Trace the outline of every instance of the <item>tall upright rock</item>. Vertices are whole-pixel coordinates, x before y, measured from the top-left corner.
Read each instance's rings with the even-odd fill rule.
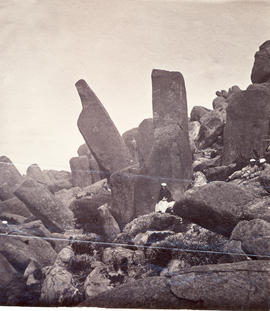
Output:
[[[80,131],[85,140],[85,141],[101,168],[109,173],[107,175],[127,167],[133,163],[133,160],[122,138],[106,110],[97,97],[84,80],[80,80],[75,84],[80,97],[83,108],[77,123]]]
[[[223,136],[224,146],[223,150],[222,163],[225,164],[229,164],[238,160],[247,160],[251,157],[253,157],[253,150],[256,150],[261,156],[264,153],[266,145],[265,139],[270,135],[270,53],[270,41],[267,41],[260,46],[260,50],[255,55],[255,60],[251,76],[252,82],[256,83],[251,85],[244,91],[239,91],[231,95],[227,100],[228,105],[227,110],[227,118]]]
[[[136,184],[135,199],[135,207],[137,215],[145,214],[153,211],[158,198],[160,185],[161,182],[166,182],[175,200],[179,199],[190,182],[192,171],[192,156],[189,141],[187,106],[185,85],[183,77],[180,72],[170,72],[162,70],[152,70],[152,102],[153,110],[154,140],[153,145],[148,159],[139,176]]]
[[[75,157],[71,158],[69,162],[70,162],[70,166],[72,175],[72,183],[73,187],[80,187],[82,188],[90,185],[93,183],[89,165],[89,160],[87,156],[83,155],[84,156]]]

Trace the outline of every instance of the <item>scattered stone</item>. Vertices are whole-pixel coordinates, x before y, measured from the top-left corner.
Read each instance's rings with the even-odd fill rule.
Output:
[[[270,78],[270,40],[269,40],[265,42],[259,47],[259,51],[256,51],[254,64],[252,69],[251,78],[252,83],[262,83],[267,82]]]
[[[66,221],[68,216],[64,209],[62,209],[58,206],[54,196],[51,194],[45,186],[38,183],[32,179],[28,178],[18,187],[14,193],[20,200],[24,202],[33,215],[37,216],[51,232],[61,232],[65,226]]]
[[[200,106],[194,106],[192,109],[190,116],[190,121],[196,121],[200,122],[201,118],[206,114],[210,112],[210,110],[204,107]]]
[[[123,140],[107,112],[97,97],[84,80],[80,80],[75,84],[81,100],[83,108],[77,123],[80,131],[85,140],[87,145],[95,157],[101,168],[102,168],[111,174],[116,171],[120,170],[132,164],[132,158]]]

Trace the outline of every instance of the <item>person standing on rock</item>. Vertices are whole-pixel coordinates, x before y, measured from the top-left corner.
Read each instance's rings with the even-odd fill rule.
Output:
[[[174,202],[170,191],[168,190],[167,185],[166,183],[162,183],[161,186],[159,194],[158,201],[155,207],[155,212],[165,213],[166,212],[172,212],[173,207],[175,202]]]

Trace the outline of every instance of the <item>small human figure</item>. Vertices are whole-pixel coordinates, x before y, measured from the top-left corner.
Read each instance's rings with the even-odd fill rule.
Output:
[[[258,171],[255,173],[256,177],[260,175],[261,171],[262,171],[266,169],[270,168],[270,164],[267,163],[265,158],[260,158],[258,161]]]
[[[175,202],[174,202],[170,191],[168,190],[167,185],[166,183],[162,183],[161,186],[159,194],[158,201],[155,207],[155,212],[165,213],[166,212],[172,212],[173,208]]]
[[[249,165],[246,166],[240,170],[236,171],[231,175],[228,177],[227,181],[230,181],[236,179],[248,179],[252,177],[258,170],[258,166],[256,165],[256,161],[253,157],[249,162]],[[256,177],[255,175],[254,177]]]

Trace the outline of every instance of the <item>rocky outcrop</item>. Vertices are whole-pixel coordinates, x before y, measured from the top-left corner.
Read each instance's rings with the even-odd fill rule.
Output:
[[[107,112],[97,97],[84,80],[80,80],[76,83],[76,87],[82,102],[83,109],[80,115],[77,123],[80,131],[85,140],[87,145],[91,151],[101,168],[102,168],[110,174],[121,169],[132,165],[132,158],[123,140]]]
[[[189,143],[188,126],[187,109],[185,85],[182,75],[178,72],[171,72],[160,70],[152,70],[152,82],[154,133],[154,140],[151,152],[146,164],[141,171],[135,187],[135,199],[136,215],[140,215],[152,212],[157,201],[161,182],[166,182],[175,200],[179,199],[183,193],[190,181],[192,172],[192,156]]]
[[[49,185],[50,185],[51,181],[48,175],[44,174],[38,165],[39,164],[32,164],[27,168],[26,175],[29,177],[42,184]]]
[[[206,114],[210,112],[210,110],[204,107],[200,106],[194,106],[191,111],[190,116],[190,121],[196,121],[200,122],[201,118]]]
[[[23,202],[16,197],[13,197],[13,198],[0,202],[0,212],[3,213],[8,213],[20,215],[27,218],[33,215],[26,206]]]
[[[252,88],[236,93],[228,99],[227,118],[227,122],[224,129],[224,146],[222,158],[222,164],[229,164],[241,160],[249,161],[248,160],[255,155],[252,154],[255,149],[259,154],[264,154],[264,145],[263,140],[264,136],[269,134],[269,122],[270,108],[269,104],[270,98],[270,88],[254,85]]]
[[[208,229],[229,237],[233,229],[237,224],[240,221],[245,217],[244,212],[245,208],[254,198],[248,191],[238,186],[226,182],[216,181],[186,192],[183,200],[178,201],[175,205],[174,210],[177,215]]]
[[[265,42],[259,47],[259,51],[256,52],[255,57],[254,65],[253,66],[251,76],[252,83],[263,83],[269,81],[270,77],[270,40],[269,40]]]
[[[260,173],[259,179],[260,183],[265,190],[266,191],[269,193],[270,193],[270,170],[269,168],[264,170]]]
[[[126,224],[130,222],[135,216],[134,199],[135,183],[137,179],[137,176],[140,170],[138,165],[132,166],[117,172],[111,175],[110,180],[111,187],[112,193],[112,204],[111,211],[116,220],[121,228]]]
[[[133,159],[134,163],[137,163],[138,161],[138,155],[137,142],[138,128],[134,128],[132,129],[127,131],[122,134],[122,137]]]
[[[61,171],[55,170],[43,170],[42,172],[46,180],[49,180],[49,183],[47,185],[49,190],[53,193],[54,193],[63,189],[70,189],[72,186],[71,177],[71,173],[67,171],[59,170]]]
[[[14,193],[25,204],[32,214],[41,219],[44,224],[50,231],[59,232],[63,231],[65,225],[69,222],[68,215],[65,211],[58,206],[54,196],[50,193],[46,186],[42,185],[38,183],[32,179],[26,179],[16,190]]]
[[[189,130],[189,140],[192,153],[195,153],[197,149],[197,145],[199,137],[200,130],[201,126],[199,121],[191,121],[193,122],[189,122],[188,126]]]
[[[109,208],[108,204],[105,204],[98,208],[102,221],[101,225],[102,225],[103,232],[105,239],[110,241],[115,239],[118,234],[120,233],[120,229],[118,224],[112,215]]]
[[[88,186],[92,184],[92,176],[90,170],[90,165],[88,157],[85,155],[77,157],[74,157],[70,159],[70,165],[72,176],[72,183],[73,187],[80,187],[82,188]]]
[[[239,310],[240,309],[268,309],[270,304],[268,292],[269,290],[269,261],[256,261],[248,262],[247,261],[230,264],[208,265],[194,267],[180,271],[174,275],[169,277],[152,277],[140,280],[133,281],[103,293],[82,303],[81,306],[124,308],[160,308],[225,309]]]

